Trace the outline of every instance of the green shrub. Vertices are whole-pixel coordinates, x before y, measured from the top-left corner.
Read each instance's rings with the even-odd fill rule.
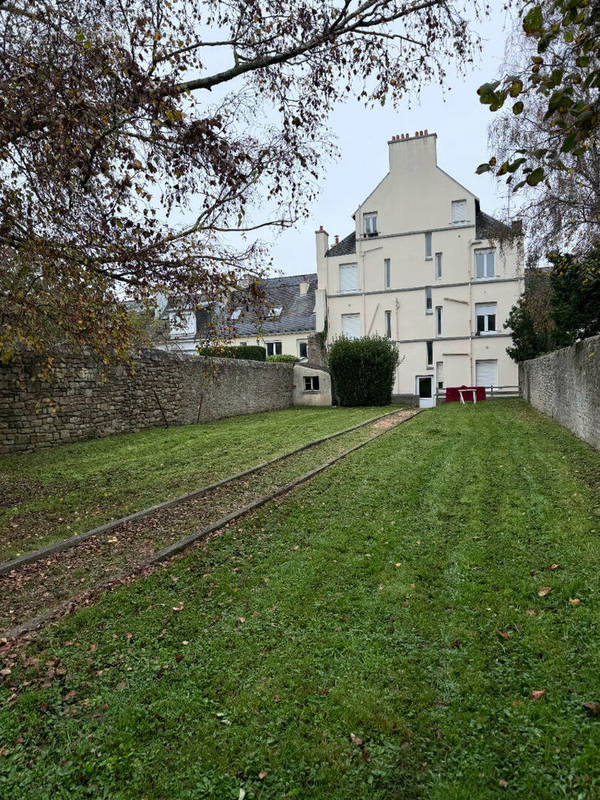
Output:
[[[230,346],[217,346],[206,347],[199,350],[199,354],[203,356],[264,361],[266,360],[266,348],[258,345],[249,345],[236,347]]]
[[[289,354],[278,354],[276,355],[271,355],[266,357],[266,362],[282,363],[287,363],[285,362],[293,363],[301,361],[299,358],[293,355]]]
[[[329,365],[338,401],[341,406],[355,406],[384,405],[390,403],[396,365],[398,361],[398,354],[395,344],[383,337],[365,337],[357,339],[349,339],[342,337],[334,342],[330,348]]]

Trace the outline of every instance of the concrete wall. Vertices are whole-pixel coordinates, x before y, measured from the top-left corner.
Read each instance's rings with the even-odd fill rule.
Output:
[[[34,449],[72,441],[134,431],[165,424],[165,417],[170,425],[192,424],[230,416],[286,408],[293,403],[293,365],[241,360],[180,356],[156,350],[143,352],[136,361],[134,375],[123,367],[109,367],[104,381],[93,356],[56,351],[51,382],[42,382],[35,377],[40,370],[37,355],[27,353],[16,357],[9,365],[0,365],[0,453]]]
[[[293,404],[296,406],[332,406],[332,388],[331,377],[328,370],[316,365],[302,363],[294,365],[294,385]],[[318,377],[319,385],[319,390],[306,389],[305,377]]]
[[[525,362],[520,366],[520,381],[522,396],[536,408],[552,417],[595,448],[600,449],[600,335],[586,339],[577,344]]]

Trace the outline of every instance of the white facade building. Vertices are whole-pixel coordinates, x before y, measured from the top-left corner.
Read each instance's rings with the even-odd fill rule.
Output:
[[[437,166],[436,135],[425,132],[411,137],[393,137],[389,144],[389,172],[354,213],[355,231],[330,248],[327,233],[323,228],[316,232],[318,287],[316,302],[316,331],[327,329],[328,343],[341,335],[351,336],[384,335],[397,342],[400,358],[395,381],[394,395],[419,395],[421,406],[434,405],[436,392],[448,386],[517,386],[518,368],[505,352],[511,336],[502,326],[523,289],[523,255],[519,225],[510,228],[480,211],[478,198]]]

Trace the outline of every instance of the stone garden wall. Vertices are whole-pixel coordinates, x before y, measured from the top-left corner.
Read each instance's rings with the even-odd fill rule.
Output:
[[[600,336],[593,336],[572,346],[523,362],[520,366],[520,385],[523,398],[536,408],[552,417],[595,448],[600,449]]]
[[[137,359],[133,373],[125,367],[112,366],[107,369],[104,381],[98,364],[91,354],[84,355],[61,351],[55,352],[51,382],[37,380],[40,364],[36,354],[25,353],[16,357],[8,365],[0,365],[0,453],[33,449],[73,441],[135,431],[155,426],[192,424],[230,416],[286,408],[293,403],[293,364],[185,356],[155,350],[142,352]]]

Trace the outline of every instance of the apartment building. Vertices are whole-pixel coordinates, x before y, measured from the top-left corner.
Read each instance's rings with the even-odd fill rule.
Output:
[[[354,231],[330,247],[328,234],[322,227],[316,233],[318,287],[316,301],[316,330],[327,330],[328,343],[340,336],[382,335],[396,341],[400,355],[393,394],[419,396],[421,406],[434,405],[436,392],[448,386],[517,386],[518,369],[505,352],[511,336],[502,326],[523,288],[522,237],[517,223],[510,228],[481,211],[478,198],[437,165],[436,135],[427,132],[393,137],[389,143],[389,172],[354,212]]]

